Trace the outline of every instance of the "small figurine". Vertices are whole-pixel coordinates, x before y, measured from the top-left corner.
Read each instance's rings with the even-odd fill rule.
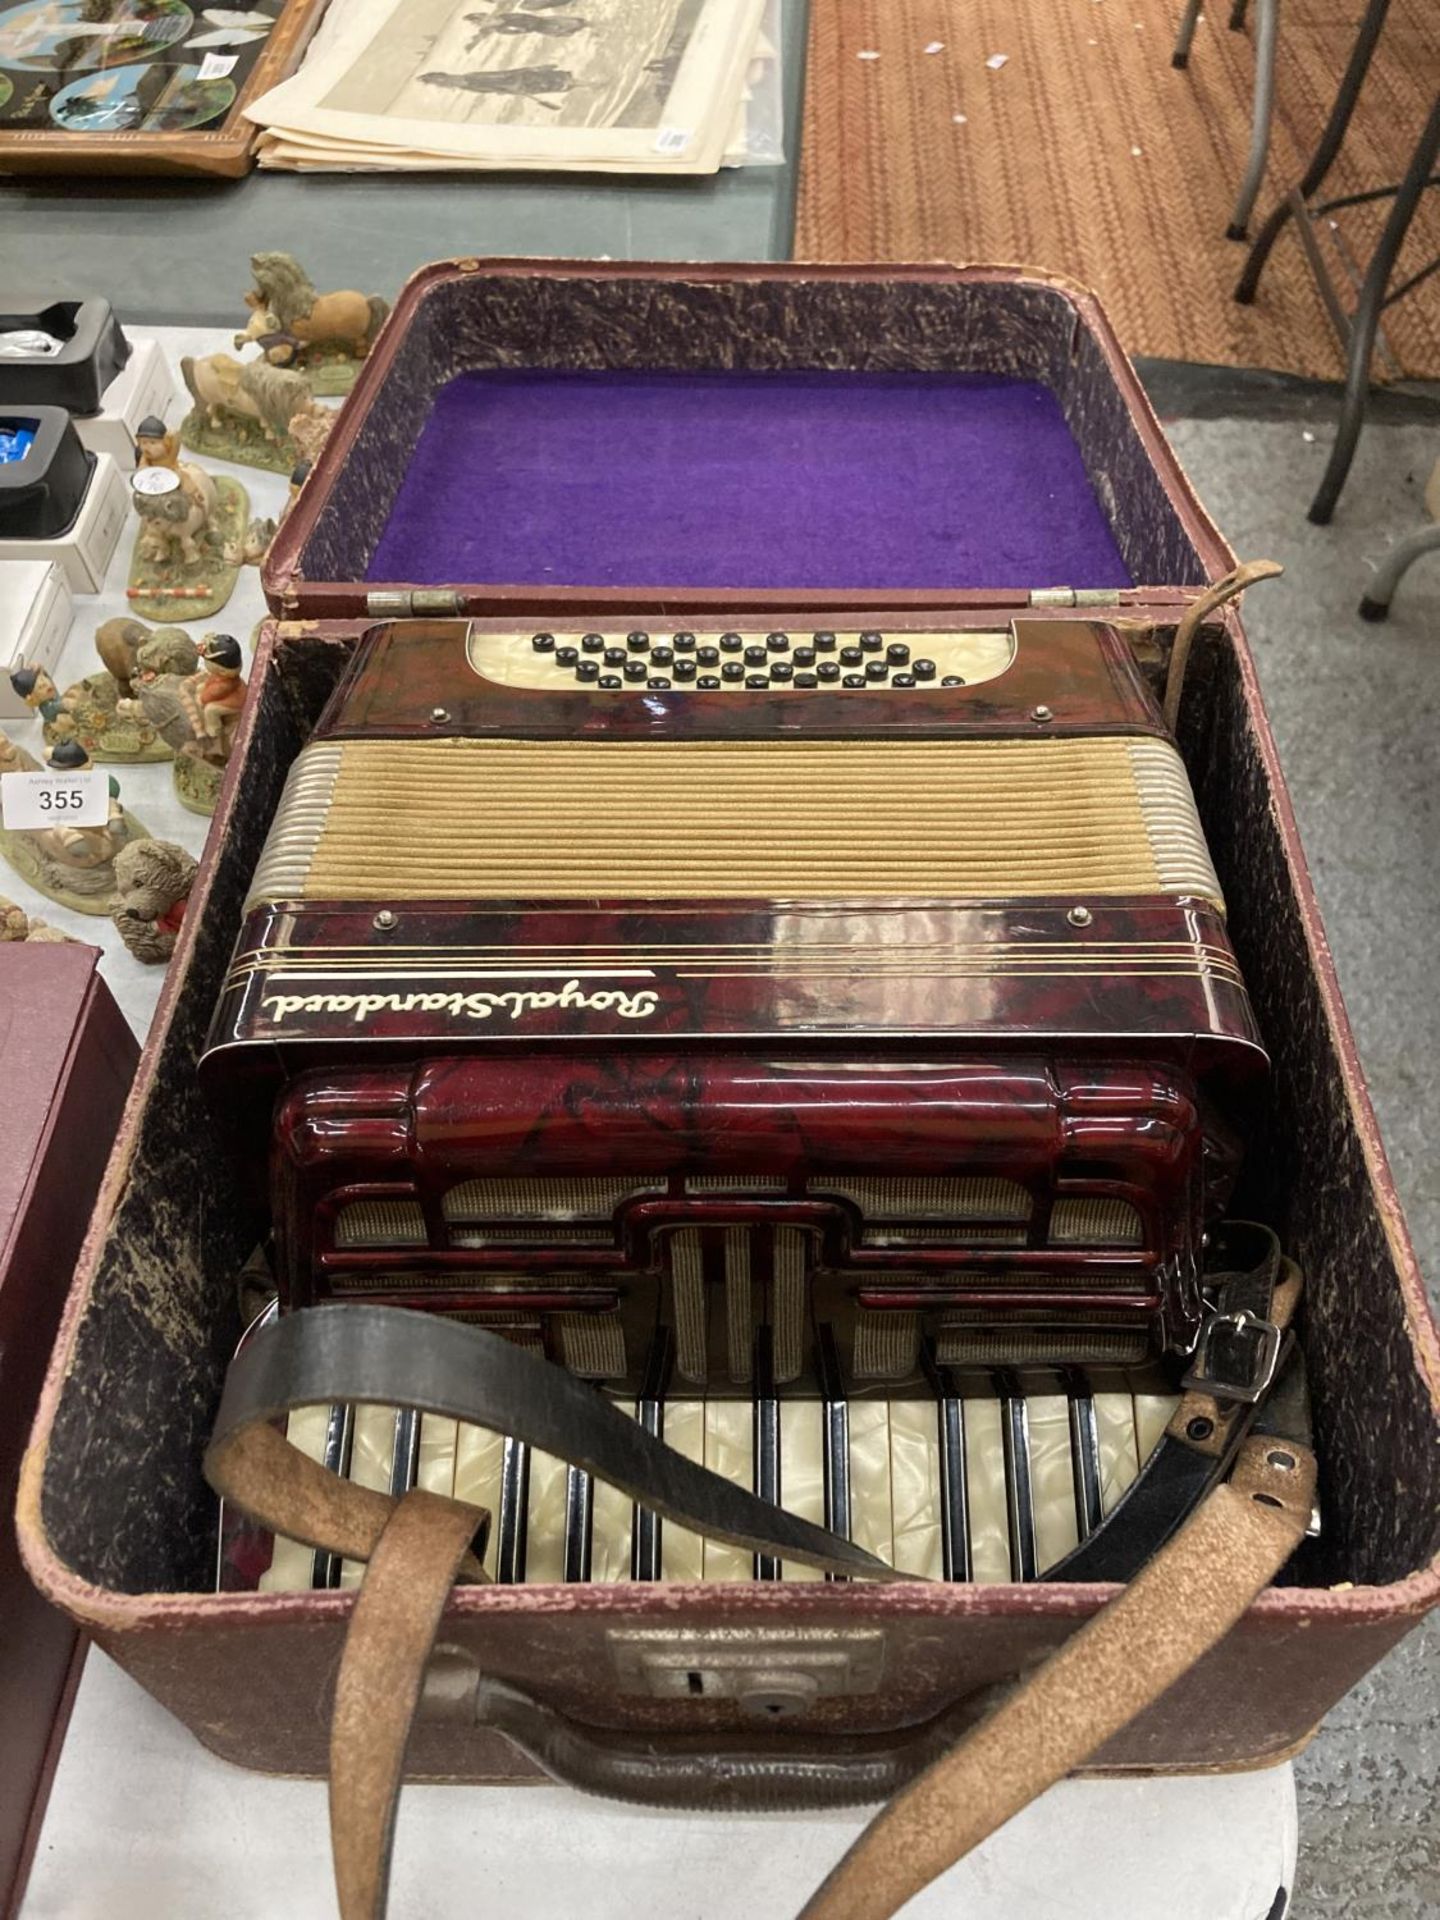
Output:
[[[164,423],[158,416],[150,415],[140,422],[135,434],[136,462],[137,468],[163,466],[178,470],[179,462],[180,436],[177,431],[166,429]]]
[[[250,522],[240,543],[227,547],[225,557],[229,564],[262,566],[277,530],[277,521],[273,516],[253,518]]]
[[[293,255],[282,252],[259,252],[250,258],[254,287],[244,297],[252,316],[247,328],[233,336],[236,350],[254,341],[272,366],[304,370],[316,395],[347,394],[390,309],[386,300],[350,290],[319,294]]]
[[[313,465],[328,438],[338,416],[336,410],[320,406],[312,401],[311,409],[291,417],[287,430],[300,458],[299,464]]]
[[[241,543],[249,520],[249,499],[242,485],[227,476],[214,477],[193,463],[181,461],[177,466],[155,465],[138,468],[131,479],[131,501],[140,522],[127,591],[133,610],[147,618],[162,620],[178,612],[201,619],[220,610],[233,592],[239,567],[226,559],[227,551]]]
[[[179,429],[184,444],[194,452],[278,472],[287,472],[300,453],[294,429],[323,441],[334,419],[330,410],[318,405],[303,374],[269,365],[264,359],[245,363],[219,352],[201,359],[181,358],[181,372],[194,404]]]
[[[152,839],[135,842],[123,848],[115,861],[116,898],[110,914],[129,952],[144,963],[164,963],[172,954],[198,869],[196,860],[177,844]]]
[[[170,749],[157,735],[133,700],[140,649],[153,638],[160,639],[168,663],[178,647],[180,663],[171,670],[194,672],[197,656],[194,642],[179,628],[151,630],[139,622],[121,617],[106,622],[96,631],[95,642],[104,670],[83,677],[56,696],[53,683],[41,670],[25,667],[11,673],[12,688],[43,716],[45,745],[53,748],[61,739],[76,738],[95,762],[147,763],[171,758]]]
[[[145,828],[121,806],[118,783],[110,776],[108,817],[104,824],[91,827],[59,826],[36,829],[0,829],[0,852],[29,885],[70,910],[96,915],[109,914],[115,895],[114,861],[124,845],[148,838]],[[92,763],[79,741],[69,738],[57,742],[48,765],[62,771],[85,771]],[[36,769],[34,759],[0,733],[0,772]]]
[[[21,906],[4,896],[0,896],[0,943],[73,943],[73,937],[52,926],[37,917],[29,916]]]
[[[241,674],[242,656],[238,640],[227,634],[206,635],[201,651],[206,664],[190,675],[148,672],[142,654],[138,701],[148,721],[174,751],[174,787],[182,805],[204,816],[213,813],[247,687]]]

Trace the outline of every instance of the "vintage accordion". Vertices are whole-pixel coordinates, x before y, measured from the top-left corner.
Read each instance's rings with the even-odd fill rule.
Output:
[[[1204,1316],[1204,1249],[1238,1171],[1237,1122],[1266,1066],[1184,766],[1122,632],[1075,616],[938,630],[920,617],[876,630],[518,632],[491,621],[404,622],[369,631],[291,772],[252,886],[201,1074],[267,1181],[281,1309],[354,1299],[435,1310],[489,1327],[594,1381],[699,1459],[732,1457],[760,1491],[781,1500],[783,1436],[821,1519],[856,1522],[856,1474],[833,1454],[839,1412],[855,1435],[884,1408],[886,1473],[895,1476],[909,1418],[953,1481],[964,1409],[996,1430],[996,1577],[1032,1577],[1047,1562],[1033,1429],[1055,1422],[1066,1532],[1082,1536],[1133,1475]],[[335,1463],[370,1452],[374,1485],[425,1484],[419,1419],[361,1442],[338,1408],[307,1442]],[[496,1441],[497,1564],[523,1578],[527,1491]],[[592,1564],[557,1481],[541,1561],[558,1576]],[[640,1513],[626,1517],[609,1578],[666,1571]],[[928,1565],[975,1570],[953,1498],[924,1549]]]

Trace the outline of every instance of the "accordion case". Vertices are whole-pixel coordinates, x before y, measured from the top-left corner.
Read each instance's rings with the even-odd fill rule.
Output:
[[[641,1734],[663,1755],[835,1752],[837,1735],[904,1745],[1031,1668],[1114,1591],[1073,1572],[1166,1428],[1206,1311],[1205,1272],[1226,1217],[1271,1227],[1308,1275],[1302,1328],[1321,1469],[1319,1528],[1236,1631],[1097,1756],[1102,1767],[1225,1767],[1281,1758],[1436,1598],[1438,1347],[1355,1059],[1244,637],[1231,607],[1200,623],[1173,725],[1164,706],[1177,630],[1233,558],[1193,497],[1094,301],[1062,281],[1004,270],[622,267],[457,261],[427,269],[406,289],[266,566],[271,609],[213,837],[69,1306],[22,1489],[21,1536],[38,1581],[217,1753],[270,1770],[324,1772],[326,1705],[360,1567],[218,1514],[200,1468],[226,1368],[249,1327],[321,1303],[402,1305],[477,1323],[590,1383],[679,1451],[926,1580],[869,1587],[699,1537],[518,1439],[402,1407],[317,1403],[290,1416],[292,1442],[367,1487],[450,1492],[494,1510],[485,1584],[453,1594],[407,1759],[413,1778],[526,1779],[539,1771],[484,1711],[493,1684],[535,1702],[573,1745]]]

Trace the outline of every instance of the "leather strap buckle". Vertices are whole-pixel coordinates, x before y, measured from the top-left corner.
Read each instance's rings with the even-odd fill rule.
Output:
[[[1213,1314],[1202,1328],[1192,1363],[1181,1384],[1184,1390],[1204,1392],[1220,1399],[1253,1405],[1261,1400],[1274,1382],[1282,1350],[1283,1334],[1275,1323],[1243,1309]]]

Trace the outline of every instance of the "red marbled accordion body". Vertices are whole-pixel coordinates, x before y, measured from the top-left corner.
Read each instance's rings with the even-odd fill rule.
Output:
[[[736,1300],[761,1319],[804,1302],[784,1363],[803,1371],[815,1321],[829,1324],[853,1379],[911,1377],[927,1340],[944,1360],[1038,1352],[1103,1362],[1188,1346],[1198,1325],[1200,1241],[1225,1201],[1239,1159],[1235,1119],[1264,1058],[1215,892],[1195,886],[856,892],[685,894],[692,861],[677,839],[674,897],[581,896],[544,881],[492,873],[506,798],[479,785],[479,827],[458,828],[452,875],[429,783],[447,777],[446,743],[607,742],[777,742],[774,799],[804,841],[811,813],[787,792],[786,741],[1021,742],[1119,739],[1168,753],[1164,728],[1120,634],[1081,620],[1022,622],[1010,666],[979,686],[720,691],[495,684],[475,669],[466,623],[411,623],[367,635],[306,751],[327,753],[283,800],[201,1068],[213,1096],[254,1146],[264,1138],[284,1302],[363,1296],[478,1317],[603,1379],[633,1384],[657,1315],[681,1327],[680,1371],[692,1378],[746,1377],[735,1348]],[[1117,832],[1163,866],[1194,809],[1171,785],[1154,805],[1114,811]],[[419,869],[441,876],[434,892],[334,880],[384,860],[402,814]],[[1024,815],[1031,801],[1023,780],[996,803]],[[395,752],[357,763],[352,743],[389,743]],[[692,832],[703,836],[708,796],[698,793]],[[1059,871],[1072,833],[1060,810]]]

